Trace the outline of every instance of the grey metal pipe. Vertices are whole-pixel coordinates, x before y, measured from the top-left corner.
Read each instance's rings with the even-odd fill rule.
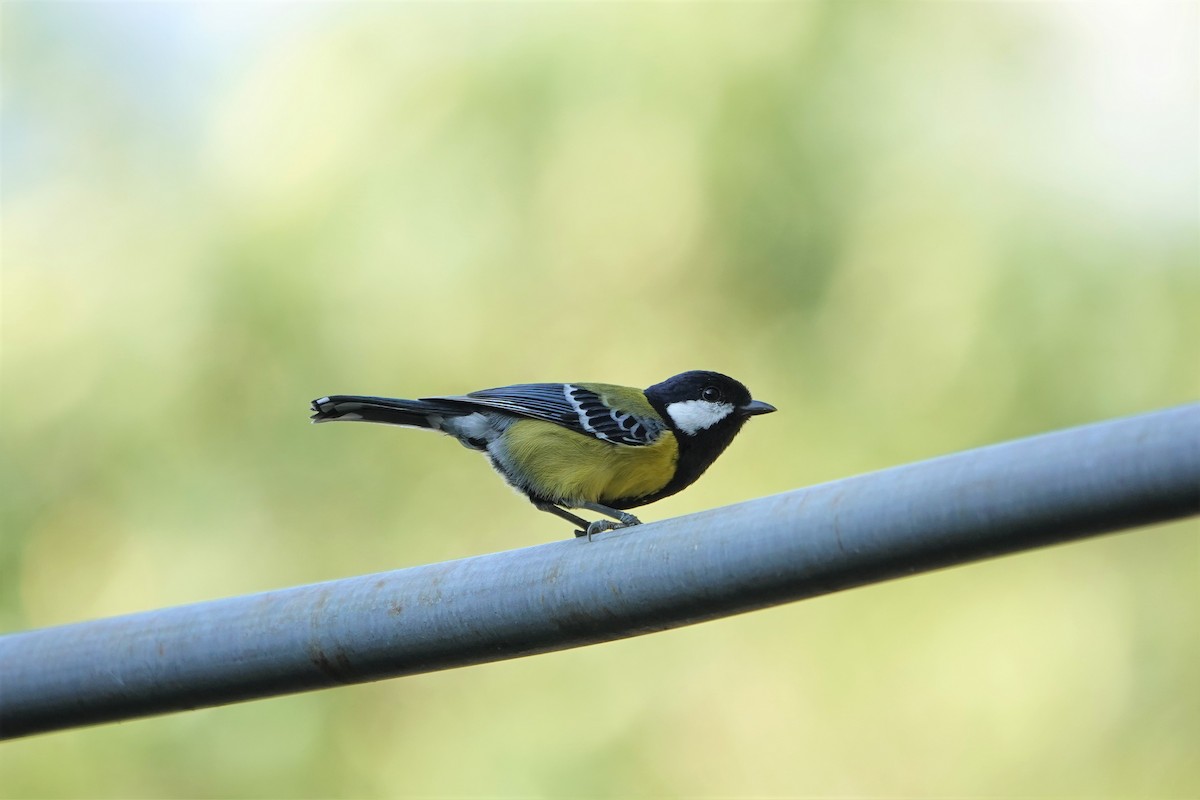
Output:
[[[500,660],[647,633],[1000,554],[1200,513],[1200,403],[992,446],[598,536],[594,541],[568,540],[472,558],[197,604],[0,636],[0,738]]]

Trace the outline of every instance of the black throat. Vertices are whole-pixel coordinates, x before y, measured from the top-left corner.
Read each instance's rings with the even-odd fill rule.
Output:
[[[619,509],[630,508],[650,503],[677,493],[696,481],[730,444],[746,421],[747,417],[734,413],[711,428],[702,430],[690,435],[676,428],[661,399],[650,396],[649,400],[677,440],[679,454],[674,476],[662,489],[652,495],[636,498],[625,498],[611,505]]]

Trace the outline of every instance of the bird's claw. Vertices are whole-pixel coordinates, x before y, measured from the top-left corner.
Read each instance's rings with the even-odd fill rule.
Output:
[[[623,526],[623,523],[607,520],[597,520],[590,523],[585,534],[590,541],[594,535],[606,531],[615,529]]]
[[[591,542],[593,535],[603,532],[628,527],[635,525],[642,524],[640,520],[631,514],[625,513],[621,513],[620,521],[606,520],[596,520],[588,524],[586,531],[575,530],[575,534],[576,538],[585,537]]]

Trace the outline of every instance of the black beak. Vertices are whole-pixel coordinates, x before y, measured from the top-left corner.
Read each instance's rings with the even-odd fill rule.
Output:
[[[768,403],[756,400],[752,400],[748,403],[738,408],[739,413],[745,416],[750,416],[771,413],[777,410],[775,407]]]

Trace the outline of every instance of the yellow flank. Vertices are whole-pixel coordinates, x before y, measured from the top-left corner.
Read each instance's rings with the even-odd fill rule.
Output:
[[[565,505],[576,505],[582,502],[607,503],[646,496],[663,488],[674,474],[678,455],[678,445],[673,434],[664,431],[653,444],[642,446],[621,445],[596,439],[549,422],[534,420],[520,420],[512,424],[504,437],[510,466],[520,472],[516,482],[523,482],[537,494]]]

